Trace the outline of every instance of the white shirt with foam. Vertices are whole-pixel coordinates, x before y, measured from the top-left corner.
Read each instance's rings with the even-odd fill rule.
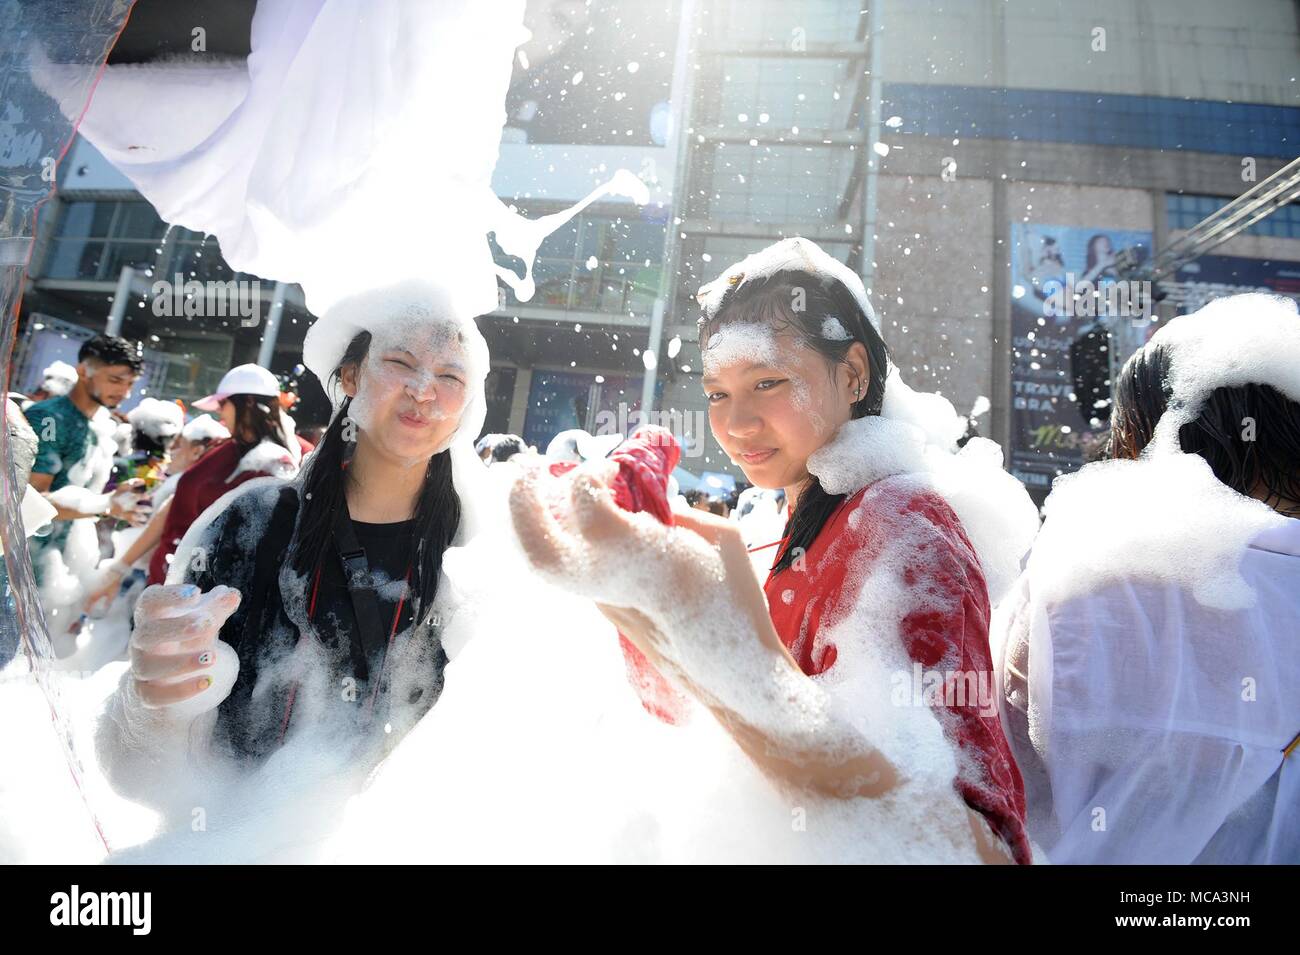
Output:
[[[1031,593],[1031,574],[1023,575],[995,627],[994,650],[1004,725],[1025,777],[1031,835],[1054,863],[1267,863],[1300,861],[1300,749],[1283,756],[1300,729],[1300,520],[1292,519],[1257,534],[1244,551],[1239,570],[1256,595],[1252,606],[1233,610],[1208,609],[1177,583],[1123,578],[1053,605]]]

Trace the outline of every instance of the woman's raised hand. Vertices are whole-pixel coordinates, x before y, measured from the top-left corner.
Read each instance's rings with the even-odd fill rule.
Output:
[[[229,667],[218,668],[219,654],[234,654],[232,649],[217,639],[224,621],[238,608],[241,597],[239,591],[220,585],[205,593],[192,584],[149,586],[141,595],[135,610],[135,627],[130,641],[131,673],[139,700],[148,708],[171,707],[194,699],[218,682],[234,682],[216,679],[217,673],[228,674]],[[200,711],[213,708],[224,698],[225,693],[213,692],[210,706],[199,707]]]
[[[529,469],[515,482],[509,504],[516,533],[532,565],[555,584],[596,601],[608,618],[662,671],[672,676],[715,714],[721,724],[765,772],[795,786],[838,797],[877,796],[893,787],[899,779],[891,764],[850,725],[831,716],[824,692],[803,675],[776,634],[738,529],[728,521],[700,512],[673,515],[680,526],[665,526],[646,513],[627,513],[618,507],[608,486],[613,464],[586,465],[558,480],[549,479],[545,467]]]
[[[529,466],[516,481],[510,496],[510,510],[516,533],[531,564],[555,584],[610,608],[631,608],[657,618],[690,612],[718,599],[722,591],[739,590],[733,597],[756,604],[763,621],[767,621],[766,609],[737,534],[730,540],[730,527],[705,526],[703,535],[690,528],[664,526],[649,514],[624,512],[615,501],[608,482],[617,470],[612,462],[592,463],[554,479],[543,465]],[[748,588],[731,581],[735,547],[744,563]],[[639,645],[641,633],[623,631]]]

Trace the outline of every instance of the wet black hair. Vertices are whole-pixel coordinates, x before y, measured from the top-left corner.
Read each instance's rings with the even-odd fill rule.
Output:
[[[338,552],[332,542],[334,518],[340,508],[346,508],[346,467],[355,448],[354,441],[345,436],[351,399],[344,400],[308,461],[304,478],[298,541],[289,563],[301,575],[313,574],[323,556]],[[433,610],[444,553],[454,538],[461,521],[461,503],[453,483],[450,449],[430,457],[414,516],[415,540],[414,579],[411,585],[414,601],[415,621],[422,622]],[[330,378],[336,387],[345,367],[361,365],[368,354],[372,338],[371,333],[363,331],[353,338]]]
[[[866,348],[870,378],[865,394],[851,406],[852,419],[881,414],[889,363],[888,347],[850,291],[839,281],[795,270],[785,270],[738,285],[726,292],[711,321],[706,315],[699,320],[700,351],[706,350],[709,337],[722,325],[737,321],[761,323],[794,332],[802,343],[824,356],[830,368],[845,362],[853,343],[860,343]],[[828,494],[815,476],[809,475],[785,528],[784,543],[772,571],[788,568],[800,554],[805,553],[846,496]],[[847,333],[849,338],[828,338],[823,335],[823,322],[830,317],[836,319]],[[801,292],[803,308],[795,310],[796,292]]]
[[[140,374],[144,365],[141,345],[116,336],[98,335],[84,342],[79,348],[77,358],[78,362],[93,361],[105,366],[125,365],[135,374]]]
[[[1279,509],[1289,501],[1291,512],[1300,500],[1300,404],[1265,383],[1216,388],[1205,400],[1195,418],[1180,428],[1178,437],[1182,451],[1205,458],[1219,482],[1246,496],[1253,496],[1257,488],[1263,488],[1265,503]],[[1116,382],[1107,452],[1109,458],[1136,459],[1151,440],[1172,395],[1169,387],[1170,353],[1158,341],[1150,342],[1133,354],[1124,365]]]

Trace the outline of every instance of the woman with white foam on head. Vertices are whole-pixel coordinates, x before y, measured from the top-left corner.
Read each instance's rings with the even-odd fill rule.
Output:
[[[324,438],[292,483],[265,477],[242,486],[209,508],[181,544],[166,586],[148,588],[140,599],[130,672],[103,727],[119,758],[104,760],[118,779],[135,754],[153,755],[154,765],[178,771],[190,741],[200,739],[245,762],[261,760],[297,731],[331,733],[331,750],[372,749],[395,739],[439,698],[445,661],[436,606],[444,551],[465,532],[468,518],[452,473],[468,474],[466,462],[482,472],[471,443],[484,417],[485,344],[472,323],[448,318],[438,289],[412,282],[347,298],[319,320],[305,340],[305,362],[326,386],[337,410]]]
[[[1005,726],[1027,785],[1030,833],[1055,863],[1256,863],[1300,861],[1300,697],[1300,439],[1300,316],[1293,301],[1247,294],[1216,301],[1195,315],[1177,318],[1128,360],[1116,383],[1110,441],[1111,458],[1058,481],[1045,505],[1046,522],[1017,588],[995,616],[994,640]]]
[[[516,528],[536,567],[577,592],[589,595],[651,661],[710,709],[760,767],[779,782],[836,799],[883,797],[898,809],[890,824],[919,838],[951,838],[952,844],[926,858],[1029,862],[1021,782],[999,725],[987,643],[989,599],[982,559],[945,494],[975,516],[979,508],[952,487],[988,485],[1021,521],[1010,531],[988,516],[979,527],[981,544],[999,537],[1022,553],[1036,525],[1031,503],[980,444],[955,454],[965,423],[942,398],[915,395],[893,374],[860,280],[810,242],[798,238],[779,243],[730,268],[702,290],[701,343],[712,433],[755,486],[783,490],[790,509],[784,537],[766,547],[769,575],[761,591],[735,524],[693,512],[676,515],[679,527],[665,528],[613,508],[598,468],[576,479],[571,518],[552,521],[523,482],[512,499]],[[944,700],[943,689],[969,676],[990,686],[986,698]],[[938,701],[911,692],[914,666],[940,675]],[[621,576],[592,572],[617,560],[640,570]],[[990,570],[1005,571],[1008,555],[999,553]]]

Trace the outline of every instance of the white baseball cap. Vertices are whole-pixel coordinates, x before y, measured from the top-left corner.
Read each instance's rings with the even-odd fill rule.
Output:
[[[192,406],[204,411],[215,412],[219,410],[220,402],[231,395],[246,394],[277,398],[281,392],[279,382],[270,371],[254,363],[250,363],[231,368],[222,378],[215,393],[194,402]]]

